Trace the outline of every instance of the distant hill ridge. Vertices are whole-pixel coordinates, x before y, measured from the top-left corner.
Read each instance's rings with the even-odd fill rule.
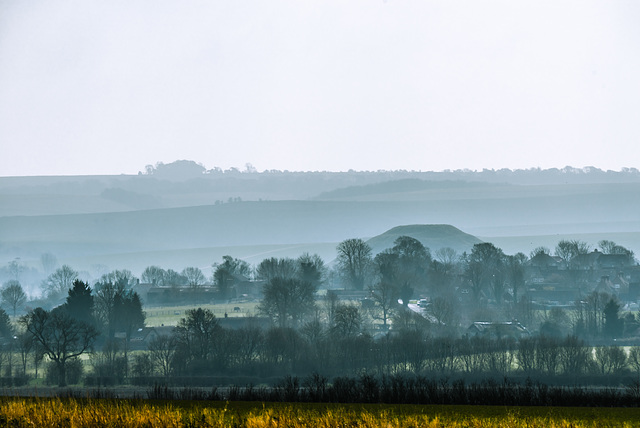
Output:
[[[322,193],[313,199],[318,200],[332,200],[346,198],[351,198],[361,196],[380,195],[396,193],[401,193],[421,191],[436,189],[440,190],[444,189],[461,188],[476,188],[481,186],[486,187],[495,186],[495,184],[480,182],[472,182],[457,180],[442,180],[440,181],[409,178],[362,185],[349,186]]]
[[[432,252],[440,248],[449,247],[460,253],[465,251],[469,252],[473,245],[484,241],[476,237],[466,233],[451,225],[443,224],[428,224],[418,225],[407,225],[395,227],[379,235],[368,240],[367,242],[372,248],[374,254],[378,253],[392,247],[395,240],[401,236],[409,236],[420,241],[425,247],[429,248]]]
[[[634,168],[624,168],[620,171],[604,171],[591,167],[579,168],[512,170],[507,169],[474,171],[462,170],[433,172],[425,171],[384,171],[310,172],[270,171],[258,172],[251,168],[241,171],[235,167],[224,171],[220,168],[208,169],[192,161],[183,160],[149,167],[138,175],[14,177],[0,177],[0,217],[124,212],[128,211],[201,206],[232,201],[330,201],[380,201],[391,202],[425,200],[438,201],[437,210],[442,200],[503,199],[548,197],[583,194],[596,191],[609,198],[615,193],[628,192],[622,204],[591,200],[590,206],[624,206],[640,193],[640,171]],[[552,207],[558,202],[542,201],[538,206]],[[463,225],[454,219],[428,221],[444,221]],[[637,219],[637,215],[628,214],[630,218]],[[637,213],[631,206],[629,212]]]

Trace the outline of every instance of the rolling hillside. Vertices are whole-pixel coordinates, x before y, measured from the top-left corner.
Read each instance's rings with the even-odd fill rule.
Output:
[[[347,238],[371,238],[376,252],[391,246],[397,233],[408,234],[409,229],[393,230],[397,225],[452,225],[442,240],[432,233],[415,237],[433,250],[445,244],[461,252],[470,249],[476,239],[494,242],[507,253],[527,252],[539,245],[554,246],[559,239],[577,237],[595,245],[599,239],[612,239],[640,254],[640,182],[588,183],[574,180],[578,175],[566,173],[567,181],[526,185],[496,181],[506,176],[496,172],[495,177],[483,173],[475,176],[448,174],[403,172],[393,173],[297,173],[275,172],[257,174],[219,173],[171,181],[163,176],[19,177],[0,179],[0,267],[17,258],[27,265],[37,268],[40,255],[47,252],[55,253],[60,263],[70,263],[79,269],[98,264],[134,270],[155,263],[181,267],[188,265],[208,266],[225,254],[256,260],[263,256],[295,256],[305,251],[317,252],[330,261],[335,255],[335,245]]]
[[[453,226],[442,224],[436,225],[415,225],[397,226],[367,241],[375,254],[393,246],[396,239],[401,236],[409,236],[421,242],[425,247],[429,248],[432,252],[440,248],[449,247],[455,250],[459,253],[470,251],[474,244],[484,242],[470,234],[465,233]]]

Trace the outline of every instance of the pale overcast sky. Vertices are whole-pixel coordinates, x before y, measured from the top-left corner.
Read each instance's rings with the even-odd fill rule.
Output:
[[[351,0],[293,1],[175,1],[0,0],[0,176],[138,173],[147,164],[187,159],[226,169],[251,163],[258,169],[319,170],[349,170],[407,169],[422,170],[594,166],[605,169],[640,166],[640,1],[454,1]]]

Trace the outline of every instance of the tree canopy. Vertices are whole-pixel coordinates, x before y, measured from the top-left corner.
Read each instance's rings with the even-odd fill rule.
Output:
[[[281,327],[297,327],[304,318],[312,313],[315,309],[315,295],[316,289],[311,282],[302,280],[297,278],[288,278],[274,277],[264,287],[264,297],[258,308],[259,312],[269,317]]]
[[[337,248],[338,255],[337,259],[340,270],[347,283],[355,290],[363,290],[368,273],[372,260],[372,250],[370,246],[361,239],[348,239],[340,243]]]

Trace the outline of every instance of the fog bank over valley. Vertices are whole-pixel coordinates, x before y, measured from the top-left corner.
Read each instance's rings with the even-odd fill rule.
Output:
[[[0,177],[0,255],[3,266],[16,259],[33,268],[39,268],[42,253],[54,253],[60,263],[68,263],[89,272],[97,266],[125,268],[138,272],[154,262],[177,268],[187,265],[196,265],[209,270],[213,261],[228,253],[254,264],[267,256],[294,256],[303,252],[317,253],[328,261],[334,260],[336,244],[351,237],[371,239],[397,226],[420,225],[450,225],[483,241],[495,243],[507,253],[528,252],[541,245],[552,248],[559,239],[573,238],[595,243],[602,239],[611,239],[631,249],[640,248],[640,174],[637,170],[607,171],[589,168],[423,172],[411,171],[347,172],[319,172],[257,171],[248,165],[244,170],[208,169],[192,160],[149,166],[137,176]],[[442,240],[438,245],[455,246]]]

